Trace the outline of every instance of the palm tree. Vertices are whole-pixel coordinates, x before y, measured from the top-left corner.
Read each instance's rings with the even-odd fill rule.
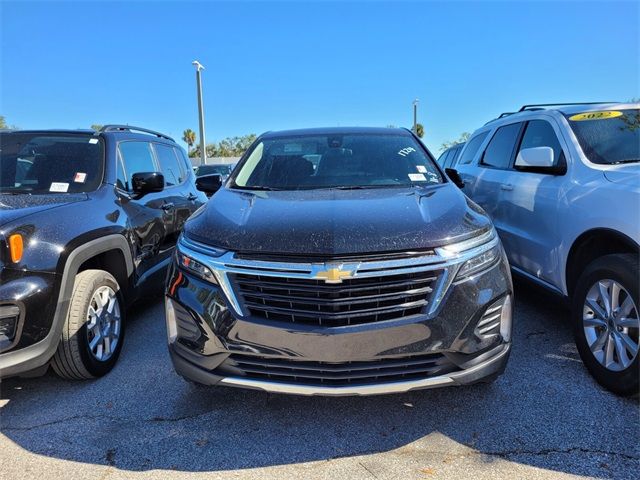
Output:
[[[424,134],[424,128],[422,124],[418,123],[416,125],[416,133],[419,138],[422,138]]]
[[[194,131],[190,129],[186,129],[185,131],[184,129],[182,140],[188,145],[189,149],[190,151],[196,141],[196,135]]]

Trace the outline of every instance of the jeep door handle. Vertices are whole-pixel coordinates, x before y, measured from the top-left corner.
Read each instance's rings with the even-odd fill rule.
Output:
[[[500,189],[506,191],[512,191],[513,189],[513,185],[509,184],[501,184]]]
[[[164,203],[161,208],[166,211],[173,209],[175,205],[173,204],[175,203]]]

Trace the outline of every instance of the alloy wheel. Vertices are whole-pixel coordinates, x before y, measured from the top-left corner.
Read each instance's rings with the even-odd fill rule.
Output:
[[[87,315],[87,326],[86,330],[89,349],[93,357],[100,361],[107,361],[113,354],[116,349],[120,337],[121,325],[121,315],[118,297],[112,288],[108,286],[100,286],[94,293],[88,308]]]
[[[591,286],[586,296],[583,308],[583,326],[587,343],[593,355],[601,365],[612,371],[622,371],[630,366],[638,354],[639,344],[640,319],[638,315],[638,309],[630,294],[619,282],[609,279],[602,279]]]

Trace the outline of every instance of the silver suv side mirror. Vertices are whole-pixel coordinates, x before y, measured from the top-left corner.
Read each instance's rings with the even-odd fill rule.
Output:
[[[529,167],[548,168],[554,166],[554,152],[552,148],[546,146],[527,148],[519,151],[515,161],[515,167]]]

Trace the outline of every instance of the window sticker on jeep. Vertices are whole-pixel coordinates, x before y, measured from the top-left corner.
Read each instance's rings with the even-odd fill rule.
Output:
[[[77,172],[74,177],[74,182],[79,183],[85,183],[87,174],[83,172]]]
[[[415,181],[427,181],[427,180],[424,174],[420,173],[415,174],[413,173],[409,173],[408,176],[410,180]]]
[[[427,173],[427,168],[425,166],[421,165],[416,165],[416,168],[418,172],[423,173]]]
[[[59,182],[52,182],[49,191],[52,192],[67,192],[69,187],[69,183]]]
[[[624,112],[618,111],[598,111],[596,112],[588,112],[574,115],[568,118],[571,121],[582,121],[597,120],[614,118],[622,116]]]
[[[92,144],[97,144],[99,140],[96,138],[91,138],[90,140],[89,138],[89,143]]]
[[[405,157],[411,153],[417,151],[412,147],[407,147],[398,151],[398,155]]]

